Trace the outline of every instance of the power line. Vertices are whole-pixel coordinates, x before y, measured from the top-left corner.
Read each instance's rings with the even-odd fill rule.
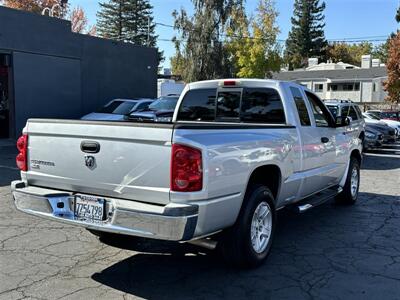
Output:
[[[372,42],[370,43],[377,42],[385,42],[389,37],[389,35],[381,35],[377,36],[371,36],[357,37],[345,38],[327,39],[328,42],[337,43],[355,43]],[[264,38],[262,38],[249,36],[227,35],[223,35],[223,37],[230,39],[235,39],[239,40],[243,39],[262,40],[268,40]],[[185,42],[184,40],[176,39],[160,38],[157,40],[167,42],[174,42],[176,41],[181,42]],[[168,24],[157,22],[154,24],[161,26],[171,28],[175,28],[175,26]],[[277,39],[278,44],[279,43],[285,43],[287,39]],[[222,40],[221,43],[225,43],[228,41],[226,40]]]

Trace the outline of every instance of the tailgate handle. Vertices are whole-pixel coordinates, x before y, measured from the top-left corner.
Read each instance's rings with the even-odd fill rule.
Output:
[[[98,142],[92,141],[82,141],[80,147],[82,152],[89,153],[98,153],[100,150],[100,145]]]

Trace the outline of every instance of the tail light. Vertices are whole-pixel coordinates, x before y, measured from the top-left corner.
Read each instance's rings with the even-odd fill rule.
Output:
[[[171,190],[179,192],[189,192],[200,191],[202,188],[203,175],[202,164],[202,154],[200,150],[188,146],[177,144],[173,144],[172,147],[171,170]]]
[[[16,158],[16,163],[18,167],[21,171],[27,171],[27,153],[28,139],[28,135],[24,134],[18,139],[17,144],[17,148],[19,151],[19,153]]]

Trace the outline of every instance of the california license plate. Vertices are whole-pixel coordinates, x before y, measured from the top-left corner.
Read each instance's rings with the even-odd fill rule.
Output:
[[[75,198],[75,216],[81,219],[94,220],[99,221],[103,220],[104,212],[104,199],[99,198],[92,196],[81,195],[77,195]]]

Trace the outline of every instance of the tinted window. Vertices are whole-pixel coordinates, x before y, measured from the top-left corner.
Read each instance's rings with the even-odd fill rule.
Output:
[[[328,110],[326,109],[324,105],[317,97],[310,93],[306,92],[306,94],[311,105],[316,123],[317,128],[318,127],[329,127],[329,122],[330,118]]]
[[[354,107],[357,113],[359,118],[362,118],[362,114],[361,110],[358,105],[355,105]]]
[[[300,120],[301,125],[304,126],[310,126],[311,124],[310,118],[308,112],[305,102],[301,93],[299,89],[291,87],[290,89],[294,99],[297,109]]]
[[[125,115],[129,113],[137,103],[138,102],[130,101],[123,101],[117,100],[112,102],[106,106],[102,107],[98,112],[101,113],[116,114]]]
[[[174,98],[170,97],[172,98],[161,98],[158,100],[149,105],[149,110],[154,111],[170,111],[175,109],[178,99],[179,98]]]
[[[194,90],[189,90],[186,94],[180,106],[178,116],[178,120],[183,121],[214,121],[215,117],[215,107],[216,89],[196,89]]]
[[[349,113],[350,106],[343,106],[341,109],[341,116],[344,117],[348,117]]]
[[[354,108],[351,106],[349,111],[349,115],[347,115],[353,119],[351,120],[358,120],[358,117],[356,112]]]
[[[336,118],[338,114],[339,107],[337,106],[327,105],[329,106],[327,106],[333,116]]]
[[[280,97],[277,91],[273,89],[263,88],[246,88],[243,92],[242,104],[241,105],[241,121],[248,123],[272,123],[274,124],[285,123],[285,117],[283,105]]]
[[[148,109],[150,104],[153,102],[142,102],[144,103],[139,104],[137,108],[136,107],[136,111],[144,111]]]
[[[235,121],[239,120],[240,112],[241,91],[219,91],[217,97],[217,119],[227,120],[227,121],[231,119]]]

